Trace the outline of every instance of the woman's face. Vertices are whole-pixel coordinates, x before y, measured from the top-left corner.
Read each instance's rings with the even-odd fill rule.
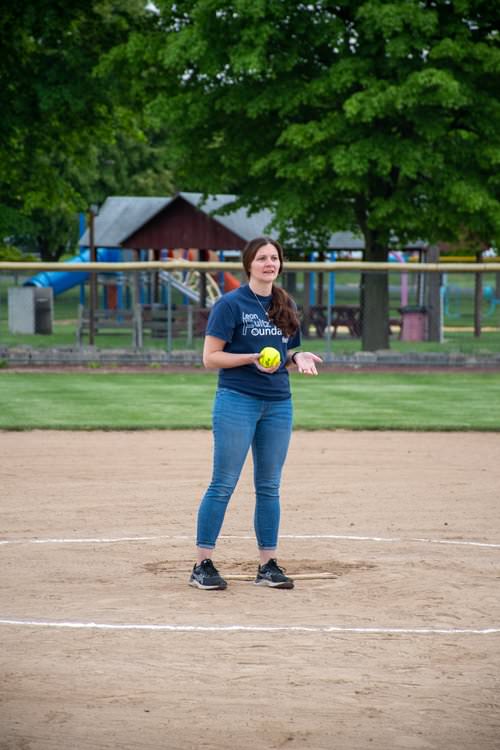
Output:
[[[274,245],[267,244],[260,247],[257,251],[250,266],[250,278],[260,282],[272,283],[278,277],[280,269],[280,257],[278,251]]]

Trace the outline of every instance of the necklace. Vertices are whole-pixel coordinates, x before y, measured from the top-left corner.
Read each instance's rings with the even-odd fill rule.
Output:
[[[249,285],[248,287],[263,311],[267,319],[269,320],[269,314],[265,307],[262,304],[258,297],[253,291]]]

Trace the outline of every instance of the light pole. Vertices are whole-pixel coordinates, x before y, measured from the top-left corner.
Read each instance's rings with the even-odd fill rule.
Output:
[[[91,270],[89,278],[89,345],[93,346],[95,342],[95,335],[96,331],[95,320],[95,314],[97,307],[97,273]],[[88,215],[90,262],[95,263],[97,259],[95,242],[94,229],[95,218],[98,213],[98,205],[92,204],[89,209]]]

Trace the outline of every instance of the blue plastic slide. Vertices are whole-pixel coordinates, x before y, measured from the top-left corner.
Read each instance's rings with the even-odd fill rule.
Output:
[[[77,285],[84,283],[88,280],[89,272],[71,272],[57,271],[55,272],[42,272],[33,277],[25,282],[23,286],[52,287],[54,296],[60,294]],[[122,258],[122,250],[115,248],[97,248],[96,253],[97,260],[100,262],[119,262]],[[90,249],[85,249],[77,256],[64,263],[81,263],[90,261]]]

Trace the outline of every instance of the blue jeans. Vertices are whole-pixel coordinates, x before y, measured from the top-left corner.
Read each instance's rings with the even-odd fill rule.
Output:
[[[292,400],[266,401],[224,388],[217,391],[213,411],[214,454],[212,479],[199,507],[197,529],[197,546],[204,548],[214,548],[222,526],[227,506],[239,479],[248,451],[252,448],[256,497],[254,527],[259,549],[272,550],[277,547],[280,516],[280,498],[279,493],[282,468],[286,458],[292,429]]]

